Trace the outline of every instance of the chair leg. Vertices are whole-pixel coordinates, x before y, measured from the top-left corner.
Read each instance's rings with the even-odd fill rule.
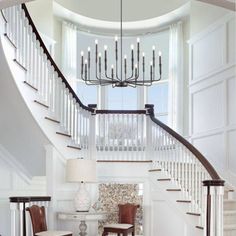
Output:
[[[102,235],[103,236],[107,236],[108,234],[108,233],[104,231]]]

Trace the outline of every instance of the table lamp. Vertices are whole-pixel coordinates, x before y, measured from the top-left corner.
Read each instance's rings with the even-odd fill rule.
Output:
[[[80,183],[79,189],[76,195],[74,200],[76,211],[81,212],[88,212],[91,206],[91,199],[89,193],[86,189],[85,183],[91,183],[96,182],[96,162],[95,160],[75,159],[69,159],[68,161],[67,159],[66,170],[66,178],[67,182],[75,182]]]

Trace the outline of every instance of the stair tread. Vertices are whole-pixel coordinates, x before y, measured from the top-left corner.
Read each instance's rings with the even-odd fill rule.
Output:
[[[68,148],[77,149],[77,150],[81,150],[81,147],[73,145],[67,145]]]
[[[166,191],[181,191],[181,189],[166,189]]]
[[[224,226],[224,230],[230,230],[235,229],[236,231],[236,224],[227,224],[225,225]]]
[[[71,135],[66,133],[60,132],[56,132],[56,134],[61,135],[67,137],[71,137]]]
[[[191,200],[176,200],[176,202],[181,203],[191,203]]]
[[[225,210],[224,213],[226,215],[232,215],[236,214],[236,210]]]
[[[162,169],[150,169],[149,172],[162,171]]]
[[[197,230],[198,229],[204,230],[204,227],[202,226],[196,226]]]
[[[224,202],[228,203],[232,203],[230,202],[235,203],[236,203],[236,200],[234,199],[224,199]]]
[[[61,122],[57,120],[50,117],[47,117],[46,115],[45,119],[59,124]]]
[[[171,178],[159,178],[161,179],[157,179],[157,181],[171,181]]]
[[[186,214],[196,216],[201,216],[201,214],[200,213],[192,212],[186,212]]]

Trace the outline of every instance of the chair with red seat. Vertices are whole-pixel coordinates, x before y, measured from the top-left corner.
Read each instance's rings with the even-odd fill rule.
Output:
[[[38,205],[34,205],[30,207],[25,210],[29,211],[31,219],[33,231],[33,235],[36,236],[72,236],[72,232],[66,231],[53,231],[47,230],[47,226],[45,214],[45,209],[42,205],[42,207],[36,206]]]
[[[133,236],[135,235],[135,219],[137,211],[137,209],[139,206],[140,205],[136,205],[127,203],[127,204],[122,205],[118,205],[119,209],[119,219],[118,224],[108,224],[104,226],[104,231],[102,235],[102,236],[106,236],[110,233],[117,233],[118,236],[121,234],[124,236],[128,236],[130,233]]]

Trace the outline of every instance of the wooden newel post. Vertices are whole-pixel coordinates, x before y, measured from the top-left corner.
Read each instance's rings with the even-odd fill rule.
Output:
[[[209,180],[203,181],[203,185],[205,188],[205,192],[206,198],[205,196],[206,202],[206,206],[205,210],[206,214],[205,223],[205,232],[204,236],[223,236],[223,205],[224,185],[225,181],[220,179],[216,179],[218,180]]]

